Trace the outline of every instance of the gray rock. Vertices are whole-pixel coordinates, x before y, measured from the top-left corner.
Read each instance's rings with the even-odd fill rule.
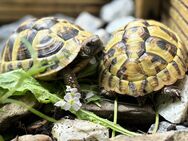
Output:
[[[76,24],[80,26],[84,29],[91,32],[94,32],[104,24],[104,22],[100,19],[94,16],[87,12],[84,12],[80,13],[80,14],[75,21],[75,25]]]
[[[0,40],[0,54],[2,53],[4,46],[5,48],[6,40],[2,40],[1,42]],[[2,55],[0,55],[0,59],[1,59]]]
[[[108,22],[112,21],[121,17],[124,17],[132,15],[134,10],[134,4],[133,0],[113,0],[113,1],[103,6],[100,13],[100,17],[105,21]]]
[[[35,18],[33,16],[29,15],[27,16],[26,16],[17,21],[14,22],[10,24],[4,25],[0,27],[0,55],[1,53],[1,52],[4,46],[6,41],[8,38],[12,33],[12,32],[16,30],[17,28],[22,22],[27,20],[31,18]]]
[[[18,136],[11,140],[12,141],[52,141],[52,140],[49,136],[41,134],[37,134],[35,135],[28,135]]]
[[[170,123],[165,121],[163,121],[159,123],[159,126],[157,132],[160,133],[165,132],[169,130],[169,128],[171,128],[175,129],[175,124]],[[148,131],[148,133],[152,133],[153,130],[155,126],[155,124],[152,124]]]
[[[102,41],[105,46],[109,40],[111,35],[105,30],[101,28],[102,29],[99,29],[93,33],[97,35],[98,35]]]
[[[23,22],[29,19],[34,18],[33,16],[29,15],[27,16],[26,16],[17,21],[14,22],[10,24],[4,25],[0,27],[0,36],[1,34],[0,38],[0,42],[7,39],[11,34],[12,32],[16,30],[19,25]]]
[[[110,22],[106,28],[106,31],[110,33],[114,32],[115,31],[122,26],[124,26],[128,23],[134,20],[135,20],[135,18],[131,16],[127,16],[129,17],[122,17],[112,21],[113,22]]]
[[[156,103],[159,114],[163,117],[168,121],[172,123],[180,123],[184,121],[188,118],[188,113],[187,115],[188,107],[188,76],[186,75],[187,76],[183,79],[178,81],[175,85],[181,89],[181,100],[177,99],[178,100],[174,101],[173,97],[168,95],[158,95]]]
[[[179,131],[188,131],[188,127],[181,125],[176,125],[176,130]]]
[[[143,135],[131,137],[126,136],[122,135],[119,135],[115,137],[110,139],[109,141],[187,141],[188,139],[188,131],[184,131],[180,132],[170,131],[171,132],[159,133],[147,135]]]
[[[23,118],[30,113],[26,108],[21,106],[14,103],[9,103],[11,104],[7,104],[1,107],[0,116],[0,131],[3,131],[10,127],[13,122],[14,124],[14,122],[19,120],[19,119]],[[38,102],[36,100],[33,96],[28,94],[27,96],[23,96],[22,98],[18,99],[24,102],[24,103],[31,107],[36,106],[37,106]]]
[[[188,128],[182,125],[178,125],[174,124],[164,121],[163,121],[159,123],[159,127],[157,131],[157,133],[160,133],[169,131],[173,130],[178,131],[188,131]],[[152,133],[153,130],[155,125],[153,124],[152,124],[148,131],[148,133]]]
[[[88,121],[75,119],[76,120],[65,119],[63,119],[56,123],[55,123],[52,129],[52,133],[53,137],[57,139],[57,141],[74,141],[72,140],[79,141],[104,141],[108,139],[109,137],[109,133],[108,129],[102,126]]]
[[[147,105],[140,107],[137,105],[130,104],[118,102],[118,121],[127,121],[125,122],[134,125],[144,125],[142,126],[151,125],[155,120],[155,113],[151,107],[150,105]],[[83,108],[87,110],[91,111],[98,115],[102,117],[107,118],[113,117],[114,107],[113,101],[105,100],[101,102],[101,107],[99,107],[96,105],[95,104],[91,104],[83,105]]]
[[[69,21],[73,23],[74,23],[75,19],[72,17],[62,14],[58,13],[59,14],[51,15],[54,17],[64,19]]]

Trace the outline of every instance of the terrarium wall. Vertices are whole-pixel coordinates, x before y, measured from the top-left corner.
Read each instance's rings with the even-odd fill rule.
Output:
[[[111,0],[0,0],[0,23],[5,23],[17,20],[21,18],[26,15],[30,14],[31,15],[37,17],[47,16],[58,13],[62,13],[66,15],[75,17],[80,13],[83,11],[86,11],[92,14],[97,15],[98,15],[100,10],[101,6],[110,1]]]
[[[187,29],[188,23],[188,1],[186,0],[136,0],[136,17],[139,18],[144,18],[151,19],[149,18],[160,20],[164,23],[169,27],[175,31],[180,37],[186,46],[188,46],[188,27]]]

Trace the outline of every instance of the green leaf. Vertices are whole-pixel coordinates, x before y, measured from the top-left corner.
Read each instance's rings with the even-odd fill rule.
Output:
[[[85,93],[86,96],[84,100],[86,104],[87,103],[92,103],[92,102],[96,104],[96,105],[100,107],[100,101],[102,101],[102,100],[101,96],[97,95],[99,92],[98,91],[98,87],[99,86],[95,85],[82,84],[80,85],[81,89],[81,92]],[[89,97],[89,93],[91,93],[94,95],[90,95]]]
[[[14,95],[24,95],[27,91],[31,91],[39,102],[43,103],[56,102],[60,100],[60,98],[55,95],[50,93],[49,91],[44,88],[31,76],[27,74],[24,70],[20,69],[19,70],[15,70],[10,72],[5,72],[7,73],[0,74],[0,87],[4,89],[8,90],[8,92],[11,92],[13,90],[15,91],[8,96],[8,97]],[[0,92],[1,96],[3,93],[4,92]],[[18,83],[19,82],[21,83]]]
[[[101,97],[97,95],[95,95],[91,97],[86,99],[86,103],[89,103],[99,101],[101,100]]]

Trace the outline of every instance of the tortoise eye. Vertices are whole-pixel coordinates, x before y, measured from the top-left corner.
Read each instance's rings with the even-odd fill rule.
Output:
[[[85,53],[88,57],[91,53],[91,47],[90,46],[86,46],[84,50]]]
[[[84,58],[90,57],[90,56],[92,52],[91,51],[91,47],[90,47],[86,45],[86,47],[85,45],[80,53],[80,56]]]

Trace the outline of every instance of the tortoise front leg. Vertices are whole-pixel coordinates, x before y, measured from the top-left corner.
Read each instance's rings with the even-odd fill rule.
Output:
[[[175,99],[176,98],[181,99],[181,95],[179,94],[181,94],[181,90],[176,86],[165,86],[162,91],[163,94],[167,94],[171,96],[173,99],[174,101]]]
[[[112,91],[108,91],[103,88],[100,88],[100,94],[106,96],[111,97],[115,97],[116,96],[116,92]]]
[[[62,74],[65,85],[67,85],[71,87],[72,88],[77,88],[79,92],[80,88],[80,87],[77,80],[75,73],[73,73],[73,72],[69,67],[65,67],[62,71]]]
[[[81,61],[79,62],[81,63],[75,64],[77,65],[73,68],[72,72],[76,74],[77,73],[81,71],[81,70],[87,66],[91,59],[92,58],[89,58],[85,59]]]

